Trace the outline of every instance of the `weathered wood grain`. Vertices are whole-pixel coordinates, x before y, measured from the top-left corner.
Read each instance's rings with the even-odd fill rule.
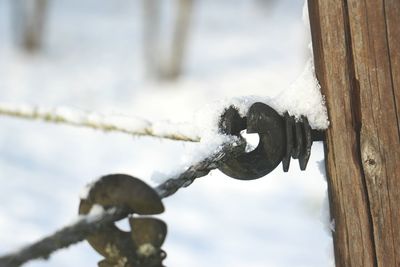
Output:
[[[331,216],[335,220],[336,230],[334,234],[336,266],[400,266],[400,136],[399,132],[400,80],[400,0],[309,0],[309,8],[316,72],[326,99],[331,124],[326,137],[326,155],[329,190],[331,206]]]

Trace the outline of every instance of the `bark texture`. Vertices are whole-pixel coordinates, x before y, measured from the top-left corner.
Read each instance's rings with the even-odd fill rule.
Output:
[[[326,158],[329,192],[332,218],[335,222],[336,229],[333,235],[334,239],[336,266],[400,266],[400,120],[400,0],[308,0],[316,73],[325,96],[331,123],[326,135]]]

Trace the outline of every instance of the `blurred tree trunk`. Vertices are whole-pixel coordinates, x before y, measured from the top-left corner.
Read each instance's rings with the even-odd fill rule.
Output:
[[[400,0],[308,0],[316,73],[325,97],[331,123],[326,136],[326,158],[331,214],[335,224],[334,241],[336,266],[353,267],[379,267],[400,266],[400,76]]]
[[[43,38],[46,15],[46,13],[48,2],[47,0],[11,0],[13,12],[13,30],[17,43],[25,50],[31,52],[37,51],[41,47]]]
[[[176,0],[176,11],[175,20],[173,26],[172,39],[170,49],[166,55],[160,55],[160,46],[162,42],[161,38],[160,24],[162,20],[161,17],[161,2],[158,0],[143,0],[144,13],[143,24],[144,37],[143,38],[145,64],[148,75],[163,80],[175,80],[181,75],[188,36],[189,32],[193,6],[193,0]]]
[[[259,7],[268,9],[268,10],[276,4],[277,0],[256,0],[256,4],[260,6]]]
[[[160,16],[161,18],[160,8],[161,8],[158,0],[143,0],[143,40],[144,58],[144,62],[147,76],[157,76],[159,69],[159,58],[160,26]]]
[[[182,71],[183,64],[187,41],[190,28],[190,24],[193,6],[193,0],[177,0],[177,10],[172,41],[170,59],[169,57],[167,63],[164,67],[161,74],[164,79],[169,80],[174,80],[178,78]]]

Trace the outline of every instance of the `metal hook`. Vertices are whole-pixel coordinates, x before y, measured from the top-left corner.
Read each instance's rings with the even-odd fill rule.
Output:
[[[255,103],[250,108],[245,118],[240,117],[238,110],[231,106],[224,113],[221,118],[220,125],[221,131],[226,134],[240,136],[240,132],[247,128],[247,133],[257,133],[259,136],[259,143],[255,150],[243,153],[241,156],[226,162],[218,169],[232,178],[243,180],[250,180],[262,177],[269,173],[278,166],[283,157],[285,148],[284,131],[284,120],[276,111],[267,105],[262,103]]]

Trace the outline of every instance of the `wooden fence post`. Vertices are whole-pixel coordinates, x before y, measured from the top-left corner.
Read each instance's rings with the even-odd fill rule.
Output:
[[[325,96],[331,125],[326,133],[326,161],[331,212],[331,216],[335,223],[334,240],[336,266],[374,267],[400,267],[400,96],[400,0],[308,0],[316,73]]]

